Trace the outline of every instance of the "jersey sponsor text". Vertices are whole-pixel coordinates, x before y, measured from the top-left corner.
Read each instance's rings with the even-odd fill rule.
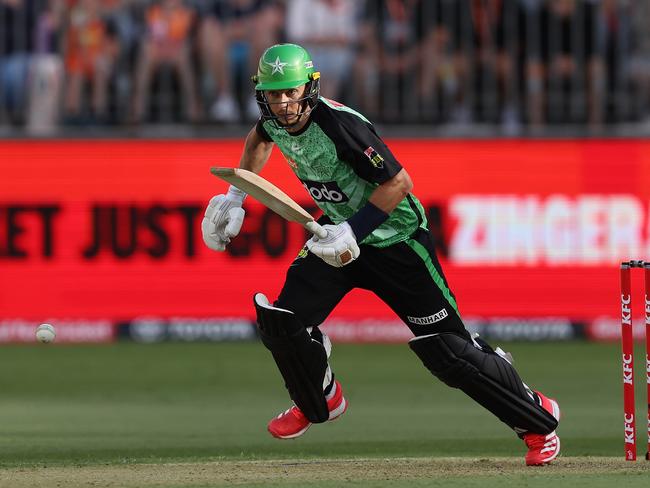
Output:
[[[320,182],[308,180],[301,180],[305,188],[316,202],[337,203],[341,203],[348,202],[349,200],[348,196],[343,192],[336,181],[324,182]]]
[[[448,313],[444,307],[443,309],[436,313],[435,314],[423,317],[417,317],[407,316],[407,320],[412,323],[418,325],[427,325],[435,323],[447,317],[448,317]]]

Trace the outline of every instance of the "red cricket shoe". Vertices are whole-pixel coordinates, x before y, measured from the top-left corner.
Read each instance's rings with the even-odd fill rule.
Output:
[[[524,434],[523,438],[529,450],[525,457],[526,465],[531,466],[539,466],[548,464],[556,458],[560,452],[560,438],[554,431],[546,435],[532,433]],[[551,399],[536,391],[542,403],[542,407],[550,413],[559,421],[560,419],[560,411],[559,406],[556,400]]]
[[[268,430],[271,435],[279,439],[291,439],[299,437],[307,431],[312,424],[305,416],[299,408],[295,405],[279,415],[268,423]],[[341,416],[347,409],[348,404],[343,395],[341,386],[339,382],[335,380],[336,390],[334,396],[326,402],[329,410],[329,420],[334,420]]]

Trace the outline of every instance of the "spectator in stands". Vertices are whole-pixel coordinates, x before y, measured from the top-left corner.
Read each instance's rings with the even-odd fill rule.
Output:
[[[6,118],[13,123],[23,123],[27,92],[27,83],[29,67],[33,50],[33,36],[37,15],[37,0],[0,0],[0,124]],[[6,112],[6,117],[2,115]]]
[[[636,107],[639,111],[641,116],[645,118],[645,122],[650,126],[650,30],[648,26],[650,22],[650,2],[634,2],[631,18],[632,22],[631,28],[632,34],[631,56],[627,68],[627,74],[633,82],[638,93],[638,97]]]
[[[435,22],[434,33],[434,40],[425,56],[429,60],[421,67],[424,71],[424,98],[432,97],[435,101],[432,109],[433,121],[438,122],[447,121],[454,110],[462,111],[467,89],[461,78],[466,57],[460,48],[462,44],[459,39],[470,30],[461,28],[464,19],[462,15],[468,12],[458,0],[432,0],[425,3],[432,14]]]
[[[132,76],[136,62],[142,29],[138,21],[143,18],[144,7],[142,0],[102,0],[104,17],[108,25],[118,40],[119,50],[116,57],[109,90],[111,102],[109,106],[110,117],[111,121],[123,121],[128,119],[132,98],[134,81]]]
[[[630,10],[630,5],[625,0],[601,0],[602,10],[599,15],[597,29],[599,49],[603,54],[596,59],[600,76],[604,78],[605,85],[601,91],[604,100],[601,104],[604,109],[604,121],[620,122],[630,119],[630,100],[626,95],[629,91],[629,86],[627,74],[631,53],[632,32]]]
[[[29,100],[26,121],[27,130],[33,134],[50,134],[54,132],[58,123],[60,112],[60,106],[64,75],[63,61],[60,52],[61,37],[66,9],[65,0],[49,0],[38,18],[35,33],[35,53],[31,64],[29,80]]]
[[[456,107],[456,121],[466,121],[475,118],[482,122],[501,123],[505,133],[509,135],[517,135],[520,130],[520,102],[518,80],[518,66],[521,61],[524,32],[520,27],[523,14],[518,0],[493,0],[471,1],[464,0],[457,3],[459,10],[457,15],[460,20],[456,34],[456,65],[460,84],[462,88],[460,94],[461,106]],[[468,100],[470,92],[474,95]]]
[[[543,55],[542,34],[544,28],[543,23],[547,18],[545,6],[545,0],[521,0],[523,11],[522,26],[525,33],[525,40],[522,45],[522,74],[524,81],[525,102],[529,127],[533,133],[541,130],[545,121],[544,113],[545,93],[545,67]]]
[[[302,46],[310,53],[315,64],[323,73],[327,73],[327,82],[322,85],[321,94],[327,98],[339,98],[339,91],[342,83],[351,71],[357,35],[357,25],[359,13],[359,2],[355,0],[288,0],[285,28],[288,41]],[[313,20],[309,22],[303,21],[308,18]]]
[[[68,11],[64,45],[66,78],[65,93],[65,114],[70,122],[78,122],[82,116],[83,100],[86,84],[90,85],[92,118],[99,121],[104,121],[107,115],[108,85],[118,47],[116,39],[101,15],[101,5],[99,0],[79,0],[74,2],[72,7]]]
[[[548,16],[544,23],[545,29],[542,34],[542,51],[545,64],[548,92],[547,110],[550,120],[554,123],[581,123],[587,119],[592,126],[599,126],[603,120],[602,102],[605,96],[604,65],[601,39],[596,34],[598,9],[600,5],[589,2],[573,0],[548,0]]]
[[[162,66],[170,68],[177,74],[184,97],[184,101],[188,119],[194,122],[199,121],[200,113],[195,76],[191,56],[191,30],[195,20],[195,12],[182,0],[162,0],[154,2],[145,12],[145,35],[141,45],[135,75],[134,107],[133,118],[136,122],[142,120],[148,110],[150,85],[154,76]]]
[[[244,100],[244,112],[247,119],[255,120],[260,116],[255,100],[250,94],[250,76],[257,71],[257,61],[266,47],[278,42],[281,28],[283,24],[282,12],[276,0],[213,0],[202,26],[202,49],[211,71],[216,85],[216,98],[211,109],[211,115],[214,120],[222,122],[232,122],[241,120],[242,116],[241,100]]]
[[[423,0],[366,0],[360,31],[360,52],[355,63],[357,79],[365,80],[365,91],[371,95],[365,98],[364,110],[373,114],[373,107],[378,106],[383,119],[390,122],[403,121],[416,121],[421,119],[421,110],[430,104],[431,89],[433,82],[430,70],[424,68],[431,62],[430,54],[435,50],[435,19],[429,3]]]

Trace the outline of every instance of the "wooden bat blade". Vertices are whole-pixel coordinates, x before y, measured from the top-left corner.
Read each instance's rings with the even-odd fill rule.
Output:
[[[212,167],[210,170],[212,174],[240,189],[287,220],[299,223],[304,226],[306,224],[314,221],[312,216],[292,199],[277,187],[267,180],[252,172],[239,168],[234,168]],[[326,236],[327,232],[322,229],[322,232],[315,232],[322,237]]]

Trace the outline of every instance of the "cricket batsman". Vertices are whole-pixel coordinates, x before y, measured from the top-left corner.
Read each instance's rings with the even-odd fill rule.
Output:
[[[247,136],[239,167],[259,174],[276,144],[323,214],[319,221],[327,231],[327,238],[311,237],[290,266],[279,297],[272,303],[260,292],[253,297],[262,342],[270,352],[283,378],[293,405],[268,423],[268,431],[279,440],[301,437],[313,423],[321,423],[340,417],[349,406],[328,362],[332,343],[319,327],[339,302],[352,288],[371,290],[392,309],[414,334],[408,345],[431,374],[450,386],[461,390],[511,428],[524,441],[528,449],[525,459],[527,465],[545,465],[558,457],[561,442],[555,431],[561,416],[558,403],[524,384],[507,355],[499,348],[494,349],[480,338],[471,338],[461,319],[455,297],[450,289],[437,258],[424,209],[412,191],[412,180],[365,117],[349,107],[319,96],[320,76],[306,50],[295,44],[277,44],[267,49],[260,59],[257,73],[253,78],[261,118]],[[247,194],[231,185],[227,193],[211,198],[201,225],[204,242],[209,248],[220,252],[240,230],[244,216],[242,204]]]

